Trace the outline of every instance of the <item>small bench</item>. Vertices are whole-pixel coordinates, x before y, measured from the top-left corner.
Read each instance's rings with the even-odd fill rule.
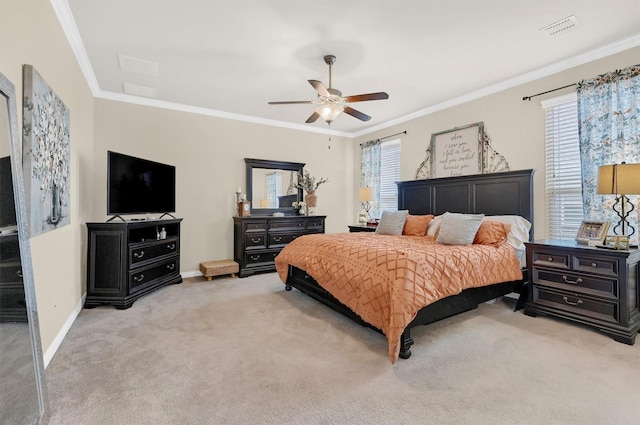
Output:
[[[213,276],[218,276],[222,275],[231,274],[232,277],[236,277],[235,273],[239,272],[239,264],[232,260],[218,260],[216,261],[209,261],[200,263],[200,270],[207,279],[209,281],[211,281]]]

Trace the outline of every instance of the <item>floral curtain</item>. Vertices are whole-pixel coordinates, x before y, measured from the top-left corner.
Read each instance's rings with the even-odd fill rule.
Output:
[[[379,187],[381,167],[381,141],[378,139],[361,144],[361,178],[360,187],[373,187],[373,199],[371,208],[369,212],[371,217],[380,217],[379,211],[380,187]]]
[[[615,199],[615,195],[600,195],[596,193],[597,185],[598,169],[600,165],[627,163],[640,163],[640,64],[622,70],[618,70],[587,80],[580,81],[577,86],[578,100],[579,137],[582,170],[584,215],[585,219],[608,221],[615,225],[619,220],[618,216],[611,207]],[[629,223],[637,230],[631,239],[632,243],[638,243],[638,211],[639,205],[637,196],[629,196],[636,209],[629,219]]]

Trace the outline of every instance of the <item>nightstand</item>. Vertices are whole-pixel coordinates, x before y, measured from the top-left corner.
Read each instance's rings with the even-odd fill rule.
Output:
[[[366,225],[362,225],[358,224],[359,225],[348,225],[349,231],[350,232],[375,232],[377,226]]]
[[[640,328],[640,294],[638,290],[640,251],[636,249],[628,250],[612,250],[580,245],[572,241],[544,240],[527,243],[527,264],[529,268],[528,300],[523,313],[534,317],[540,314],[554,316],[593,327],[611,336],[614,340],[632,345]]]

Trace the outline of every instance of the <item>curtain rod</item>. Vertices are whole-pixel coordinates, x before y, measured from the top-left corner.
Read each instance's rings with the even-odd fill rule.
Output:
[[[387,136],[375,139],[370,141],[370,142],[376,140],[381,140],[392,137],[402,134],[407,134],[407,132],[406,130],[404,131]],[[363,145],[362,143],[361,146]]]
[[[560,90],[566,88],[578,85],[575,83],[568,85],[550,90],[532,95],[530,96],[526,96],[521,99],[524,101],[529,101],[534,97]]]

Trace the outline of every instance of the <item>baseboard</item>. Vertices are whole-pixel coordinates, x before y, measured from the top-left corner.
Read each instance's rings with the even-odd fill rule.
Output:
[[[189,272],[181,272],[181,274],[182,278],[199,277],[204,275],[199,271],[191,271]]]
[[[43,359],[45,370],[48,365],[62,343],[66,335],[70,329],[83,307],[86,297],[86,293],[84,293],[79,302],[74,309],[65,322],[63,326],[54,339],[49,347],[43,355]]]

